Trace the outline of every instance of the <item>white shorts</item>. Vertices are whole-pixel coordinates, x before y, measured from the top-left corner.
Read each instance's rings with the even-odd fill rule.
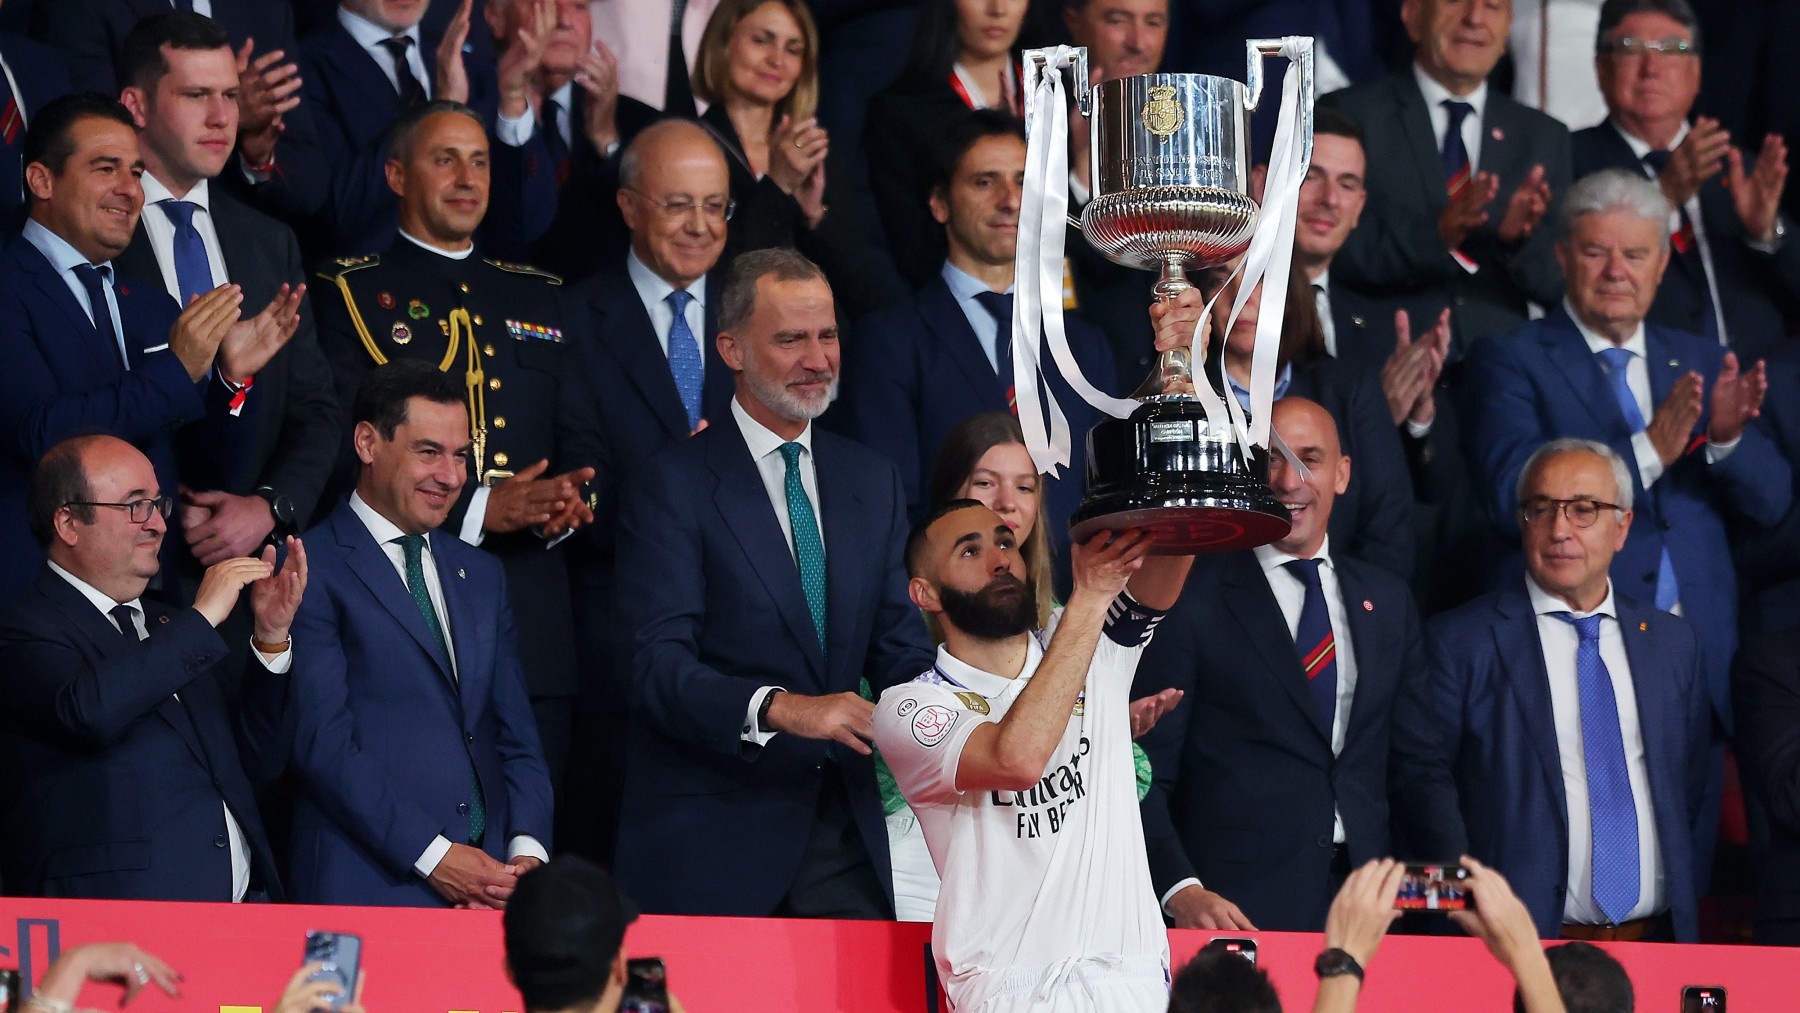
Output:
[[[985,977],[987,997],[977,1005],[965,1008],[951,1001],[956,1013],[1166,1013],[1169,1001],[1169,977],[1166,965],[1156,957],[1093,956],[1066,960],[1040,967],[997,969]]]
[[[921,825],[909,806],[888,815],[885,820],[890,851],[897,921],[910,922],[931,922],[934,918],[940,883]]]

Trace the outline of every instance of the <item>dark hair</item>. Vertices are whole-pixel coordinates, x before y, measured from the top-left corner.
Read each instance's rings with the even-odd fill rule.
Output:
[[[502,918],[507,966],[528,1010],[566,1009],[595,1002],[605,991],[613,963],[622,946],[626,928],[637,916],[636,906],[618,890],[610,874],[577,856],[559,856],[555,862],[540,866],[521,877]]]
[[[119,79],[124,85],[150,92],[170,69],[163,47],[185,51],[207,51],[231,47],[231,37],[224,27],[209,17],[189,12],[174,11],[143,18],[124,38],[119,59]]]
[[[934,507],[911,528],[906,541],[904,553],[906,569],[909,578],[919,576],[924,562],[923,555],[929,540],[929,529],[937,521],[957,511],[974,507],[986,508],[980,501],[969,498],[961,498],[948,501]]]
[[[479,112],[465,104],[448,100],[434,100],[417,106],[399,116],[389,128],[385,137],[387,159],[404,163],[410,160],[420,127],[426,119],[440,113],[456,113],[466,116],[481,126],[485,138],[487,134],[486,124]]]
[[[1313,128],[1314,136],[1323,135],[1341,136],[1354,140],[1360,145],[1365,145],[1364,134],[1355,120],[1334,107],[1325,105],[1316,105],[1314,111]]]
[[[918,5],[918,16],[906,60],[898,81],[908,85],[944,86],[953,70],[960,47],[955,0],[923,0]],[[1048,15],[1052,4],[1030,3],[1022,19],[1019,32],[1012,48],[1015,53],[1050,41],[1059,33]]]
[[[55,539],[54,518],[59,509],[74,502],[91,500],[92,496],[83,461],[83,450],[100,437],[96,434],[67,438],[54,445],[37,461],[30,474],[27,498],[28,525],[40,549],[47,549]],[[96,511],[92,506],[75,506],[70,508],[77,519],[86,524],[95,523]]]
[[[931,477],[929,503],[944,503],[962,498],[962,488],[989,450],[1002,445],[1024,445],[1024,436],[1018,420],[1009,411],[986,411],[965,418],[948,432],[940,444]],[[1027,567],[1027,576],[1038,592],[1038,624],[1040,628],[1048,624],[1054,603],[1054,582],[1051,566],[1051,548],[1045,505],[1047,481],[1040,476],[1038,494],[1038,522],[1019,548]]]
[[[115,99],[93,92],[83,92],[59,97],[48,102],[32,118],[22,146],[22,165],[43,164],[59,177],[76,148],[73,129],[81,120],[92,118],[112,120],[136,132],[136,124],[129,111]]]
[[[1278,365],[1291,364],[1298,368],[1310,365],[1324,355],[1324,334],[1310,282],[1296,262],[1290,269],[1282,329],[1277,360]],[[1232,262],[1213,269],[1199,279],[1198,286],[1211,293],[1223,286],[1236,264]],[[1215,355],[1222,355],[1228,335],[1216,327],[1209,337],[1208,362]],[[1229,310],[1230,303],[1222,295],[1219,302]]]
[[[773,247],[741,253],[732,262],[719,300],[718,331],[734,332],[754,314],[757,287],[761,278],[771,275],[780,281],[824,280],[825,274],[814,262],[792,248]]]
[[[936,189],[948,189],[964,157],[980,141],[993,137],[1013,137],[1025,142],[1025,126],[1022,120],[1002,110],[981,109],[969,111],[958,118],[936,146],[932,167],[932,186]]]
[[[1601,9],[1595,38],[1596,54],[1605,52],[1610,35],[1626,17],[1641,13],[1657,13],[1665,15],[1678,22],[1691,33],[1694,53],[1701,52],[1701,30],[1696,14],[1687,0],[1606,0]]]
[[[1632,984],[1623,966],[1603,950],[1589,943],[1576,941],[1548,948],[1546,956],[1567,1013],[1633,1013],[1635,1002]],[[1516,1013],[1524,1013],[1525,1008],[1522,995],[1515,991],[1513,1007]]]
[[[407,421],[409,400],[420,397],[433,403],[463,405],[465,395],[464,386],[460,380],[422,360],[400,359],[375,368],[365,376],[356,393],[353,404],[353,423],[369,422],[385,440],[392,440],[398,427]]]
[[[1171,989],[1169,1013],[1282,1013],[1279,997],[1267,974],[1240,954],[1212,947],[1201,949],[1175,976]]]

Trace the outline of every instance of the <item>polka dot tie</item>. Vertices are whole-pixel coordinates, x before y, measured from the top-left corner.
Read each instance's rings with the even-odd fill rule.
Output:
[[[426,543],[425,535],[404,535],[393,540],[402,546],[405,559],[405,580],[412,599],[437,643],[444,659],[449,663],[451,653],[440,619],[431,600],[423,568],[423,553]],[[471,756],[470,771],[472,800],[470,804],[468,844],[479,845],[484,835],[486,815],[484,797],[478,774]]]
[[[673,312],[673,320],[668,336],[668,355],[671,372],[686,414],[690,432],[698,428],[701,418],[704,365],[698,343],[685,317],[687,305],[695,298],[686,290],[677,290],[666,297]]]
[[[819,641],[821,652],[825,650],[827,639],[826,570],[822,541],[810,500],[802,483],[799,459],[803,448],[798,442],[786,442],[779,448],[786,464],[785,493],[796,558],[803,590]]]
[[[1624,922],[1640,897],[1640,847],[1637,814],[1629,776],[1613,683],[1599,651],[1600,614],[1578,617],[1564,611],[1551,614],[1576,627],[1580,637],[1576,659],[1579,717],[1589,800],[1591,826],[1592,900],[1610,923]]]

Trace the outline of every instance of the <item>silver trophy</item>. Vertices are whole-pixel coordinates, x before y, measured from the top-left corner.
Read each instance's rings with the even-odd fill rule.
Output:
[[[1107,258],[1124,266],[1160,272],[1153,290],[1158,299],[1171,299],[1190,287],[1185,271],[1225,264],[1246,253],[1258,224],[1259,206],[1250,196],[1250,117],[1263,93],[1262,61],[1295,42],[1300,79],[1298,128],[1304,140],[1303,172],[1312,147],[1312,40],[1252,40],[1247,43],[1247,83],[1198,74],[1151,74],[1103,82],[1088,93],[1084,74],[1075,82],[1081,107],[1089,114],[1092,198],[1078,223],[1086,239]],[[1151,376],[1130,396],[1142,404],[1128,419],[1109,419],[1088,432],[1088,495],[1073,517],[1073,535],[1080,540],[1101,529],[1145,527],[1153,532],[1158,551],[1188,553],[1232,550],[1266,543],[1287,533],[1289,518],[1266,487],[1267,455],[1249,461],[1234,433],[1217,431],[1194,392],[1198,378],[1186,349],[1163,352]],[[1280,294],[1264,298],[1265,309],[1280,306]]]

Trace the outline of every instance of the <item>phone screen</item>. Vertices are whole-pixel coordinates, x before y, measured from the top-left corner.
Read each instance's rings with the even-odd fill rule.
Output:
[[[1681,1009],[1682,1013],[1726,1013],[1726,989],[1721,986],[1702,986],[1690,985],[1683,988]]]
[[[360,936],[314,930],[307,933],[303,963],[309,964],[317,962],[322,965],[307,980],[332,982],[338,989],[329,999],[331,1009],[336,1011],[353,998],[358,972],[361,944]]]
[[[627,963],[628,978],[620,1008],[621,1013],[668,1013],[669,1008],[666,982],[667,972],[662,958],[631,958]]]
[[[1407,863],[1394,904],[1395,909],[1410,911],[1447,912],[1475,909],[1474,895],[1467,884],[1469,871],[1459,865]]]
[[[1257,962],[1257,944],[1254,939],[1237,937],[1216,937],[1208,942],[1207,949],[1221,949],[1227,952],[1239,954],[1253,964]]]

